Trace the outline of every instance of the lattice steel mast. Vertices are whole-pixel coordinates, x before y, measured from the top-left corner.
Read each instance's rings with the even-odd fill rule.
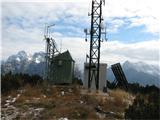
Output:
[[[104,34],[106,34],[106,31],[101,31],[105,29],[102,26],[103,17],[102,16],[102,3],[105,3],[104,0],[103,1],[101,0],[92,0],[92,13],[90,14],[91,16],[91,29],[88,31],[86,28],[85,31],[83,31],[87,34],[85,35],[90,35],[90,48],[89,61],[89,65],[88,82],[88,88],[90,89],[92,81],[95,80],[96,87],[97,91],[99,88],[99,76],[100,60],[100,51],[101,43],[103,40],[101,39],[101,35]],[[106,38],[106,35],[105,36]]]
[[[44,37],[46,41],[46,53],[45,60],[46,58],[45,73],[45,79],[50,80],[51,80],[51,74],[53,70],[53,67],[51,68],[52,65],[54,60],[55,53],[59,53],[58,49],[57,51],[55,40],[50,36],[50,28],[54,26],[54,23],[53,25],[45,26],[45,33]]]

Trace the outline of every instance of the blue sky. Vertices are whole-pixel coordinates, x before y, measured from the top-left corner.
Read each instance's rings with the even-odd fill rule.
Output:
[[[120,29],[119,27],[119,31],[115,33],[108,33],[108,36],[109,40],[119,40],[123,42],[130,43],[134,42],[138,42],[154,39],[158,39],[159,36],[155,34],[153,34],[149,32],[144,32],[145,28],[146,29],[145,25],[142,25],[130,28],[127,28],[127,25],[122,26]]]
[[[14,54],[20,50],[24,50],[32,54],[39,51],[44,51],[45,47],[45,43],[43,39],[44,29],[45,24],[57,24],[52,31],[57,44],[60,50],[60,42],[62,42],[62,51],[69,49],[74,58],[80,62],[77,64],[83,63],[85,59],[85,54],[89,52],[89,43],[86,43],[84,39],[85,39],[84,28],[90,28],[90,17],[87,16],[90,11],[91,0],[76,0],[78,1],[70,0],[43,0],[36,0],[32,1],[28,0],[8,0],[6,1],[2,1],[1,6],[2,16],[1,14],[2,25],[1,23],[2,45],[1,47],[2,51],[2,59],[6,59],[10,55]],[[103,13],[105,24],[107,28],[107,35],[108,41],[103,43],[101,50],[102,52],[101,57],[101,61],[110,64],[117,62],[123,62],[129,60],[134,62],[141,61],[151,64],[159,64],[159,47],[160,43],[159,38],[159,31],[160,25],[159,23],[160,17],[158,13],[159,8],[158,4],[159,0],[106,0],[106,4],[103,8]]]

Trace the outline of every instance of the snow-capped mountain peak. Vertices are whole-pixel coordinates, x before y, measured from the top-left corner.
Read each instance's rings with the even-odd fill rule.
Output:
[[[35,61],[38,65],[40,62],[40,61],[37,57]]]
[[[20,51],[17,53],[17,57],[18,56],[26,58],[28,56],[26,52],[24,51]]]
[[[36,53],[32,56],[32,60],[36,62],[37,63],[44,62],[45,60],[45,53],[43,52],[38,52]]]
[[[44,68],[45,54],[44,52],[39,52],[32,54],[34,55],[28,54],[24,51],[21,51],[16,54],[8,57],[8,59],[1,64],[2,75],[3,74],[10,72],[10,71],[14,73],[25,73],[34,74],[38,74],[42,76],[44,72]]]
[[[28,56],[26,52],[25,51],[21,51],[16,54],[8,57],[7,62],[11,62],[15,61],[19,62],[25,60],[29,59],[28,58]]]
[[[28,60],[31,61],[32,59],[32,55],[30,53],[28,56]]]
[[[21,61],[19,57],[16,58],[16,59],[19,63]]]

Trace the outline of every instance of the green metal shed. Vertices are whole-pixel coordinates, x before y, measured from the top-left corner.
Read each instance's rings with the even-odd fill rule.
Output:
[[[74,65],[75,61],[73,60],[69,51],[68,50],[64,52],[59,54],[56,56],[54,58],[53,62],[51,66],[51,82],[54,84],[72,84],[73,80],[74,70]]]

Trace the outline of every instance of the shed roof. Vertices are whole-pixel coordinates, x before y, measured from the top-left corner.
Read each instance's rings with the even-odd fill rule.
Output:
[[[68,50],[64,52],[59,54],[56,56],[55,55],[55,59],[61,60],[59,59],[65,60],[69,60],[74,61],[69,51]]]

